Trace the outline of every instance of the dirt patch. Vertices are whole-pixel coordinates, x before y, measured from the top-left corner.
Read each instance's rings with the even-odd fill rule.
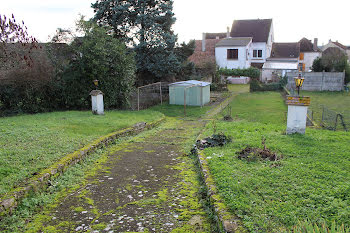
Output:
[[[274,161],[281,160],[283,157],[283,155],[279,155],[276,153],[267,148],[265,144],[265,139],[262,139],[262,142],[263,148],[255,148],[247,146],[246,148],[242,150],[237,153],[239,159],[245,159],[249,161],[254,161],[260,159]]]
[[[200,150],[202,150],[209,147],[223,146],[228,143],[232,141],[233,140],[229,137],[221,133],[217,134],[214,134],[210,137],[200,140],[197,140],[196,144],[196,148]]]

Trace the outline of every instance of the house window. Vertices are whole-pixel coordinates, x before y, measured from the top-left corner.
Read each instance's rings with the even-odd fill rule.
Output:
[[[253,58],[262,58],[262,50],[253,50]]]
[[[227,59],[238,59],[238,49],[227,49]]]

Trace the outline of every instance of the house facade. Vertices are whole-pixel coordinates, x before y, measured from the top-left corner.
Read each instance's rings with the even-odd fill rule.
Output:
[[[252,48],[252,37],[236,37],[234,38],[226,38],[220,41],[216,44],[215,49],[216,64],[220,67],[225,67],[230,69],[243,68],[249,68],[251,64],[250,60],[251,61],[249,53]]]
[[[324,52],[329,48],[337,48],[346,54],[348,58],[349,63],[350,61],[350,47],[348,46],[346,46],[342,44],[337,41],[333,42],[335,41],[329,40],[328,44],[324,45],[321,49],[323,53]]]
[[[266,61],[263,66],[262,71],[261,81],[267,82],[276,80],[280,77],[285,75],[289,71],[297,71],[299,67],[300,59],[300,43],[273,43],[271,51],[271,56]]]
[[[285,74],[288,71],[310,71],[314,60],[318,57],[322,57],[322,52],[317,45],[317,38],[313,42],[303,37],[299,42],[293,43],[274,43],[274,31],[272,19],[254,19],[252,20],[235,20],[230,31],[228,27],[227,33],[203,33],[203,39],[196,41],[196,50],[189,60],[195,63],[198,68],[209,62],[216,65],[221,68],[227,68],[231,69],[255,67],[263,71],[261,81],[273,81],[274,77],[278,77]]]
[[[322,51],[319,49],[317,44],[318,40],[317,38],[314,39],[314,43],[310,42],[312,41],[305,38],[303,38],[299,41],[300,47],[299,67],[299,71],[307,72],[312,70],[312,66],[315,59],[322,56]]]
[[[234,21],[230,32],[225,39],[221,40],[216,46],[215,51],[215,57],[217,65],[222,68],[228,68],[232,69],[241,68],[248,68],[253,66],[261,69],[266,60],[270,56],[273,40],[274,42],[274,37],[272,19],[258,19],[256,20],[236,20]]]

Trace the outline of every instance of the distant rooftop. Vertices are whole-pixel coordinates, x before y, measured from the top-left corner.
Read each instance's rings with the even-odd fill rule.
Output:
[[[216,44],[216,47],[220,47],[235,46],[245,46],[249,44],[252,40],[252,37],[235,37],[233,38],[226,38],[220,41]]]
[[[230,35],[232,37],[251,37],[253,38],[253,42],[266,42],[268,41],[272,23],[272,19],[255,19],[251,20],[235,20],[233,23]]]
[[[298,58],[300,54],[300,43],[273,43],[271,53],[271,58]]]

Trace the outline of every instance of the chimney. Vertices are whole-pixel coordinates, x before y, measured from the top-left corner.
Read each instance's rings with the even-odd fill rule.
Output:
[[[225,37],[229,38],[230,36],[230,29],[231,28],[227,27],[227,36]]]
[[[316,51],[318,50],[318,38],[314,38],[313,50]]]
[[[206,33],[203,33],[202,36],[202,52],[205,52],[206,50]]]

